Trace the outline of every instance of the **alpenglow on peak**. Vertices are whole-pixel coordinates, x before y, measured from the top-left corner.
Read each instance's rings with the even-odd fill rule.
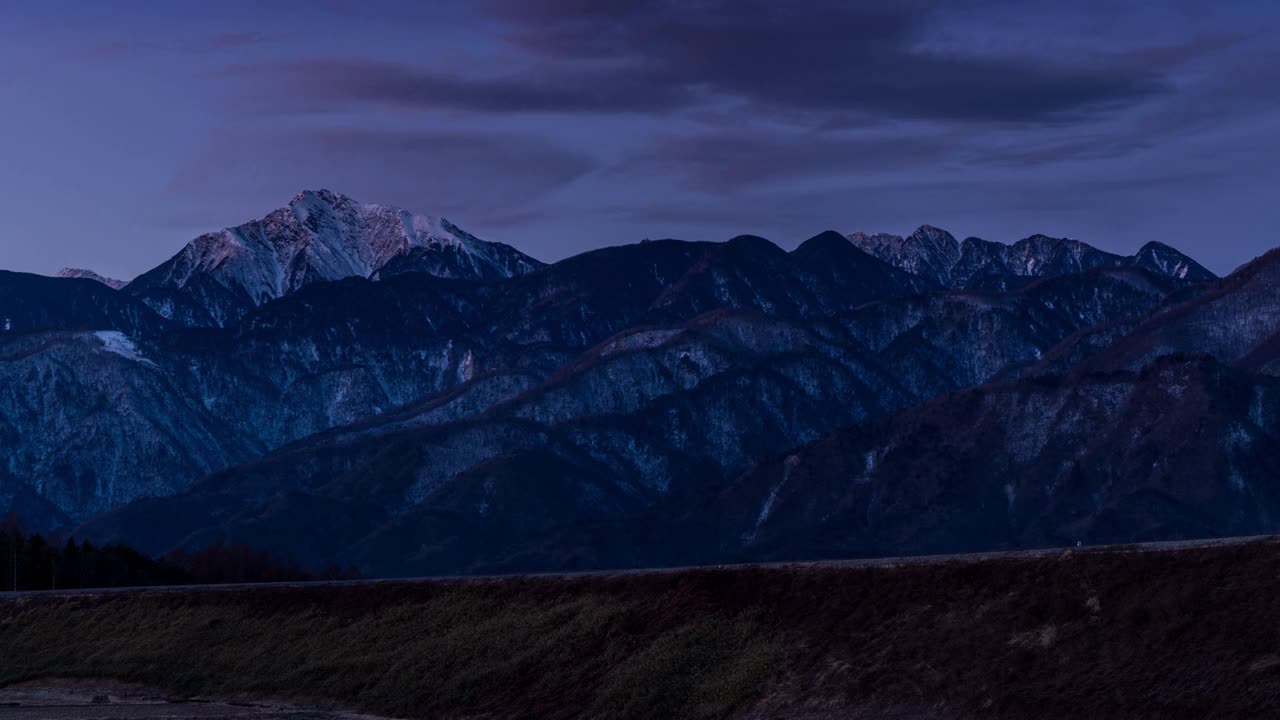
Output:
[[[354,277],[377,279],[410,272],[423,272],[446,278],[486,280],[508,278],[542,267],[542,263],[510,246],[481,240],[442,217],[415,214],[393,206],[367,203],[327,190],[299,192],[288,204],[259,220],[196,237],[171,259],[139,277],[125,288],[162,314],[189,324],[220,325],[233,321],[255,306],[291,293],[311,283]]]

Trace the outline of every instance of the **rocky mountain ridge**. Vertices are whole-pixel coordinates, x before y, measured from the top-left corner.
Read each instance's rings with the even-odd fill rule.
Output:
[[[1080,241],[1036,234],[1009,245],[970,237],[959,243],[949,232],[925,224],[907,237],[885,234],[869,235],[859,232],[846,236],[855,246],[895,266],[949,288],[1005,290],[1011,289],[1037,278],[1083,271],[1103,267],[1139,267],[1158,274],[1192,282],[1212,281],[1216,276],[1190,258],[1171,247],[1157,241],[1148,242],[1133,255],[1126,257],[1103,251]]]
[[[53,276],[59,278],[77,278],[93,280],[108,286],[113,289],[119,290],[129,283],[126,281],[105,277],[91,270],[79,268],[64,268]]]

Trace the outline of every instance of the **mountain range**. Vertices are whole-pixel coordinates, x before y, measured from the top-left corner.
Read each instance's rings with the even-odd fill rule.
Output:
[[[906,238],[894,235],[855,233],[849,235],[848,240],[861,249],[897,267],[934,280],[941,286],[955,288],[1006,290],[1039,278],[1067,274],[1097,268],[1137,267],[1178,279],[1199,282],[1215,279],[1213,274],[1190,258],[1162,243],[1153,240],[1142,246],[1135,255],[1126,257],[1100,250],[1080,241],[1036,234],[1011,245],[970,237],[959,243],[945,230],[925,225]]]
[[[241,541],[313,567],[339,562],[378,575],[496,572],[949,551],[1275,530],[1280,497],[1273,489],[1280,319],[1275,280],[1280,259],[1268,254],[1222,280],[1169,245],[1149,241],[1130,257],[1107,253],[1079,241],[1036,235],[1007,246],[924,226],[907,237],[822,232],[789,251],[754,235],[718,243],[659,240],[604,248],[546,265],[507,245],[479,240],[448,221],[310,190],[259,221],[198,237],[171,259],[118,289],[83,271],[57,278],[0,272],[0,501],[32,526],[133,545],[152,553]]]

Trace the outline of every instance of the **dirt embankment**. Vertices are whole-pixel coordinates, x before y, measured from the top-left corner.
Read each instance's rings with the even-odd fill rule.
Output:
[[[368,712],[401,717],[844,718],[1253,718],[1280,714],[1280,544],[1262,542],[1161,552],[1068,552],[1047,556],[881,567],[740,568],[606,577],[532,578],[450,583],[387,583],[339,587],[212,590],[0,601],[0,685],[50,676],[107,677],[153,685],[177,694],[278,697],[333,701]]]

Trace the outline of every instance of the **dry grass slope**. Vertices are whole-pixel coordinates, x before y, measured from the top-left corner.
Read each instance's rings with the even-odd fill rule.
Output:
[[[954,718],[1247,718],[1280,714],[1280,545],[1266,542],[1155,553],[1065,553],[1061,556],[891,567],[748,568],[607,577],[537,578],[442,584],[385,583],[342,587],[179,592],[0,602],[0,684],[50,676],[107,677],[156,685],[187,694],[239,694],[333,701],[380,714],[428,718],[688,718],[849,717]]]
[[[153,596],[39,604],[5,618],[0,639],[0,685],[47,676],[105,677],[146,683],[189,694],[284,696],[336,700],[362,709],[397,716],[581,716],[583,708],[600,717],[721,717],[759,692],[773,664],[776,648],[751,618],[725,616],[652,624],[643,603],[605,594],[571,592],[553,598],[506,596],[491,586],[458,586],[411,601],[394,601],[382,608],[260,603],[269,597],[250,592],[242,598],[174,597]]]

